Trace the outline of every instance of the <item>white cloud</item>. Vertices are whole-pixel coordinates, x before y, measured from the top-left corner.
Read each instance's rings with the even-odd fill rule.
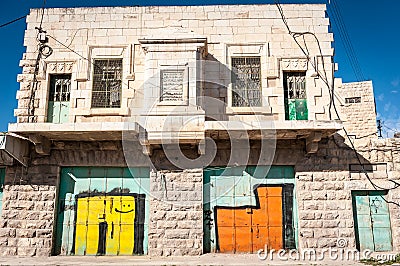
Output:
[[[396,94],[398,93],[398,90],[392,90],[391,93]]]
[[[380,94],[377,96],[377,100],[382,101],[384,100],[384,94],[382,94],[384,93]]]
[[[400,79],[398,78],[396,79],[392,81],[391,80],[391,85],[394,87],[398,87],[400,83]]]

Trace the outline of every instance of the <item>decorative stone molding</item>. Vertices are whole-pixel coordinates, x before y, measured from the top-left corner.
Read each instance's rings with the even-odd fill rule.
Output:
[[[322,137],[322,133],[320,132],[312,132],[306,139],[306,147],[307,153],[312,154],[317,152],[318,150],[318,144]]]
[[[70,73],[72,72],[73,62],[50,62],[52,63],[48,63],[48,65],[47,69],[48,73]]]
[[[306,71],[308,68],[308,60],[304,58],[305,59],[299,58],[284,59],[286,58],[282,59],[281,60],[281,66],[282,70],[301,71]]]
[[[41,155],[50,155],[51,147],[51,141],[45,137],[38,135],[33,135],[33,134],[29,136],[29,139],[34,143],[36,152]]]

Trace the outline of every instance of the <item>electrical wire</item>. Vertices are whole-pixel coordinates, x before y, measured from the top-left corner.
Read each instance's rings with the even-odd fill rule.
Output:
[[[46,4],[46,0],[43,0],[43,4],[41,9],[42,11],[41,19],[39,29],[42,29],[42,25],[44,16],[44,12]]]
[[[70,47],[71,46],[71,42],[69,45],[67,45],[58,40],[53,36],[49,35],[46,35],[50,38],[54,40],[54,41],[62,46],[75,54],[81,58],[87,61],[92,65],[97,68],[101,70],[104,70],[94,62],[88,58],[82,55]],[[132,88],[125,82],[121,81],[124,85],[128,86],[128,88]]]
[[[312,35],[316,39],[319,49],[320,55],[322,59],[322,66],[325,74],[325,78],[322,78],[321,74],[314,63],[310,62],[313,67],[327,86],[329,91],[333,107],[337,117],[341,121],[340,116],[335,103],[334,100],[333,88],[329,84],[325,69],[323,56],[321,47],[319,41],[317,37],[314,33],[308,32],[293,32],[290,28],[285,16],[282,8],[279,2],[279,0],[275,0],[275,3],[280,13],[282,20],[288,31],[305,56],[310,59],[309,55],[296,39],[297,36]],[[346,136],[352,147],[352,151],[354,151],[356,157],[358,162],[361,167],[363,172],[368,180],[375,190],[392,190],[400,187],[400,183],[398,183],[393,180],[388,180],[395,184],[395,186],[391,188],[386,188],[379,186],[372,181],[365,168],[361,161],[354,144],[344,126],[343,126],[342,130],[343,130]],[[400,204],[392,201],[388,201],[383,196],[382,198],[385,202],[389,204],[390,203],[400,207]],[[334,80],[334,74],[332,71],[332,80]]]
[[[36,92],[38,88],[38,83],[37,76],[39,73],[40,60],[43,58],[47,58],[48,57],[53,53],[53,49],[45,43],[47,43],[47,36],[44,40],[40,40],[39,36],[46,33],[47,32],[43,31],[42,25],[44,16],[44,12],[46,3],[46,0],[43,0],[43,4],[41,9],[42,11],[40,26],[35,28],[38,30],[37,38],[38,44],[38,52],[37,57],[35,63],[35,68],[32,81],[30,97],[28,105],[28,122],[36,122],[35,119],[35,102]]]
[[[22,16],[13,20],[0,25],[0,29],[1,28],[16,22],[27,17],[27,15],[23,15],[25,16]]]
[[[332,5],[330,5],[331,9],[331,16],[336,23],[337,28],[344,47],[350,64],[356,77],[357,81],[365,80],[365,77],[360,66],[360,65],[350,38],[349,39],[348,31],[344,22],[343,23],[343,18],[340,10],[339,3],[336,3],[336,0],[331,0]]]
[[[400,132],[396,129],[394,129],[387,126],[383,123],[382,122],[382,126],[391,131],[395,133]]]

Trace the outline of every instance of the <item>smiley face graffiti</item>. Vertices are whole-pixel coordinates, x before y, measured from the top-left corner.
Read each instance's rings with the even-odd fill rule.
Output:
[[[116,212],[121,213],[129,213],[135,211],[135,210],[132,205],[132,209],[128,210],[122,210],[122,209],[128,208],[129,209],[131,206],[131,204],[123,204],[121,210],[120,209],[119,211],[116,207],[115,210]]]

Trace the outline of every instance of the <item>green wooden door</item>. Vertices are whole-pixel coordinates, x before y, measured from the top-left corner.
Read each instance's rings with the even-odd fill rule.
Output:
[[[0,168],[0,215],[2,211],[3,192],[4,183],[5,175],[5,168]]]
[[[285,106],[285,120],[308,120],[307,98],[306,93],[305,72],[284,72],[284,84]]]
[[[372,251],[392,251],[392,242],[389,213],[387,204],[384,199],[385,191],[358,191],[353,193],[353,201],[355,212],[355,222],[357,245],[361,251],[362,250],[368,249]]]
[[[67,123],[68,121],[69,110],[70,104],[69,102],[59,102],[49,101],[48,114],[48,122],[55,123]]]
[[[306,99],[286,99],[285,104],[285,108],[286,120],[308,120],[308,116],[307,101]]]
[[[47,121],[51,123],[64,123],[68,122],[68,119],[70,104],[71,76],[72,75],[53,75],[50,79],[50,89],[48,105],[48,110]]]

